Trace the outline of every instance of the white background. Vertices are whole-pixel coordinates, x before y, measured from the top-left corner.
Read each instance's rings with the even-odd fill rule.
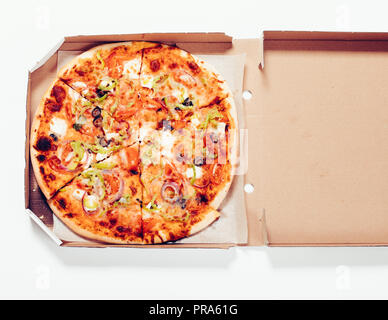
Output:
[[[388,298],[388,248],[235,248],[227,250],[176,249],[172,250],[140,249],[84,249],[58,248],[24,213],[24,130],[27,71],[65,35],[182,31],[223,31],[235,37],[257,37],[261,29],[352,31],[388,31],[388,2],[360,1],[244,1],[240,0],[228,1],[195,0],[185,1],[150,0],[124,1],[52,1],[36,0],[32,1],[8,1],[2,4],[0,15],[1,48],[0,53],[1,156],[0,211],[0,298],[110,298],[141,299],[212,298],[216,299],[305,298]]]

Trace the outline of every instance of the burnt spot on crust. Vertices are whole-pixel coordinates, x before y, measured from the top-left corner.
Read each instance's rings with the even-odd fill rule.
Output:
[[[51,97],[52,95],[59,104],[60,104],[64,101],[66,96],[66,92],[64,88],[60,86],[56,85],[55,85],[52,90],[51,93]]]
[[[77,69],[75,71],[78,75],[82,77],[83,75],[84,77],[85,73],[83,70]]]
[[[108,225],[108,223],[103,221],[101,221],[100,220],[99,225],[103,227],[107,227]]]
[[[190,61],[188,62],[187,63],[188,66],[194,74],[198,74],[200,72],[200,68],[199,67],[195,62]]]
[[[208,203],[209,200],[206,194],[202,194],[201,193],[197,194],[197,201],[200,203],[206,203],[204,204]]]
[[[52,146],[51,144],[51,140],[49,138],[45,137],[40,137],[42,138],[39,138],[36,144],[35,148],[38,150],[45,152],[50,150]]]
[[[142,49],[144,54],[147,54],[154,51],[155,50],[161,49],[163,47],[159,42],[158,44],[152,47],[144,48]]]
[[[66,209],[66,200],[62,198],[58,200],[58,204],[59,204],[61,208]]]
[[[120,238],[124,238],[125,236],[126,235],[115,232],[114,235],[115,237]]]
[[[178,64],[174,62],[175,63],[171,63],[169,66],[169,69],[174,69],[178,67]]]
[[[72,213],[68,213],[64,215],[64,216],[68,218],[72,218],[76,215]]]
[[[37,156],[37,160],[40,162],[41,162],[45,161],[46,157],[43,155],[41,154]]]
[[[117,219],[115,218],[111,218],[109,221],[111,227],[115,226],[117,223]]]
[[[45,171],[43,167],[42,166],[39,168],[45,182],[48,183],[51,181],[53,181],[57,178],[56,177],[55,175],[51,173],[47,175],[46,176]]]
[[[123,233],[131,233],[131,228],[128,227],[118,226],[117,225],[116,229],[118,232]]]
[[[203,108],[212,107],[213,105],[217,105],[223,100],[218,96],[216,96],[209,104],[204,106],[200,107],[201,109]]]
[[[174,240],[175,237],[173,233],[171,232],[169,232],[169,236],[170,240]]]
[[[50,99],[46,99],[45,103],[45,107],[48,111],[52,112],[56,112],[60,111],[62,105],[59,103]]]
[[[153,72],[155,72],[159,70],[160,68],[160,63],[156,58],[154,61],[153,59],[150,63],[150,67]]]

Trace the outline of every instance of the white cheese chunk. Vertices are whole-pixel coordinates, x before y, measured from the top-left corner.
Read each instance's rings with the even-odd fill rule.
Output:
[[[160,142],[162,150],[161,149],[161,154],[165,157],[169,158],[173,157],[173,153],[172,151],[176,140],[176,136],[171,133],[172,132],[167,131],[163,131],[161,134],[161,138]]]
[[[154,126],[153,123],[149,122],[145,122],[141,128],[139,130],[139,139],[140,141],[144,141],[146,138],[150,138],[156,135],[156,130],[152,127]]]
[[[85,88],[88,86],[83,82],[78,81],[73,83],[72,82],[72,86],[76,88]]]
[[[219,122],[217,125],[217,131],[220,135],[224,135],[225,134],[226,124],[223,122]]]
[[[83,196],[85,193],[85,191],[80,189],[75,189],[72,195],[74,195],[72,196],[78,200],[81,200]]]
[[[86,211],[95,211],[99,206],[99,201],[97,196],[93,195],[86,195],[83,200],[83,206]]]
[[[141,77],[140,82],[141,82],[141,86],[149,88],[152,88],[153,84],[153,82],[155,78],[153,75],[149,75],[145,74]]]
[[[101,153],[97,153],[96,156],[96,160],[99,161],[100,161],[106,158],[106,155]]]
[[[67,129],[67,124],[66,120],[59,118],[57,118],[53,117],[50,123],[50,131],[59,137],[63,137],[66,135]]]
[[[70,89],[68,91],[70,97],[74,102],[78,100],[80,98],[80,94],[77,91]]]
[[[136,58],[126,62],[124,65],[123,73],[129,76],[129,78],[138,78],[139,76],[141,65],[141,58],[139,57]]]
[[[113,132],[106,132],[105,136],[107,140],[111,140],[110,139],[119,137],[119,133]]]
[[[197,117],[193,117],[191,120],[192,127],[193,125],[195,129],[196,128],[197,128],[200,123],[201,123]]]
[[[202,177],[202,168],[197,166],[195,166],[195,173],[196,179],[198,179]],[[193,168],[188,168],[186,171],[186,176],[187,178],[191,178],[194,177],[194,172]]]

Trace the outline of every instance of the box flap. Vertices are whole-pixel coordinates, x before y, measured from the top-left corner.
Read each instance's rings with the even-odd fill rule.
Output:
[[[388,134],[388,72],[388,34],[377,34],[282,32],[264,32],[264,58],[266,65],[257,83],[257,92],[259,99],[256,125],[260,127],[257,140],[257,173],[249,177],[252,183],[259,186],[260,202],[265,210],[269,245],[379,245],[388,243]]]
[[[329,40],[333,41],[340,40],[365,41],[384,41],[388,40],[388,33],[380,32],[336,32],[314,31],[264,31],[263,36],[265,40]]]
[[[134,41],[134,40],[141,41],[156,41],[161,42],[165,41],[170,43],[173,42],[232,42],[232,37],[220,32],[216,32],[214,33],[152,33],[130,34],[123,34],[101,35],[85,35],[73,36],[65,37],[65,42],[69,43],[80,42],[111,42]]]
[[[134,41],[156,41],[168,44],[187,43],[205,43],[215,45],[218,47],[223,44],[232,44],[232,37],[228,36],[224,33],[152,33],[142,34],[125,34],[103,35],[85,35],[65,37],[65,42],[58,48],[61,50],[87,50],[96,45],[103,43],[117,42]]]

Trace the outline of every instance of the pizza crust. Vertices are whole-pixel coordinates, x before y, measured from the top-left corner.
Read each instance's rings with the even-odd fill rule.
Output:
[[[230,174],[230,179],[219,191],[215,197],[210,203],[210,206],[216,209],[218,209],[221,204],[225,198],[232,184],[237,167],[238,163],[239,150],[238,131],[238,124],[237,111],[235,103],[232,97],[229,97],[225,99],[227,100],[231,107],[230,110],[230,114],[231,118],[234,122],[234,126],[230,129],[230,137],[231,141],[228,146],[229,147],[231,167]]]
[[[58,79],[55,79],[50,86],[46,92],[43,96],[37,109],[34,116],[30,131],[31,132],[30,139],[30,153],[31,161],[36,179],[39,186],[41,190],[47,199],[51,198],[52,193],[46,184],[45,184],[39,169],[39,163],[37,157],[39,153],[34,147],[37,141],[38,137],[38,130],[40,126],[41,122],[39,116],[43,116],[44,106],[45,101],[50,95],[50,93],[55,84],[57,83]]]
[[[143,49],[148,47],[155,46],[155,44],[150,42],[136,41],[130,41],[128,42],[121,42],[104,44],[94,47],[83,53],[74,58],[61,68],[58,72],[58,78],[62,78],[67,70],[71,70],[75,66],[81,65],[82,60],[87,59],[92,59],[97,52],[101,50],[111,50],[117,47],[122,46],[138,46],[135,51],[139,51]]]
[[[93,241],[97,241],[101,242],[119,244],[141,244],[144,242],[140,239],[132,241],[124,240],[123,239],[110,237],[94,233],[84,229],[72,220],[65,217],[63,212],[57,208],[55,204],[55,200],[49,198],[48,202],[49,206],[52,210],[55,215],[71,230],[78,235]]]
[[[214,222],[220,217],[220,212],[210,207],[209,208],[208,212],[206,212],[205,216],[197,223],[193,225],[192,226],[189,235],[193,235],[201,231],[206,228]]]

